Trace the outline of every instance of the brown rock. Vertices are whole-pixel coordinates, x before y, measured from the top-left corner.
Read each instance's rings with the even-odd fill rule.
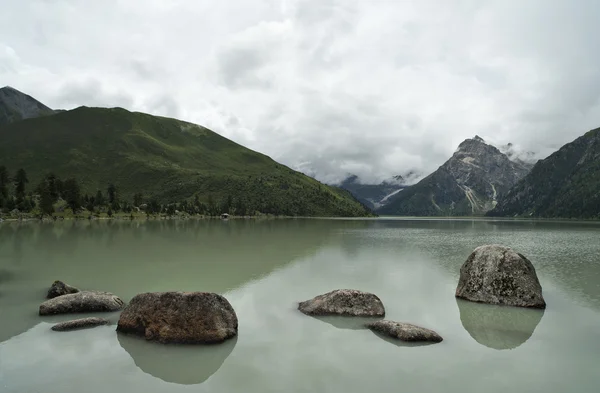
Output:
[[[56,297],[79,292],[79,289],[71,286],[59,280],[58,280],[53,283],[48,291],[47,296],[48,299],[52,299]]]
[[[92,317],[87,318],[83,318],[69,321],[56,324],[51,329],[55,331],[68,331],[99,326],[103,325],[107,325],[111,322],[109,320],[102,318]]]
[[[369,293],[356,290],[346,289],[340,289],[321,295],[309,300],[299,303],[298,309],[305,314],[318,316],[331,315],[339,315],[369,317],[381,317],[385,315],[385,309],[382,302],[376,295]]]
[[[45,315],[90,312],[108,312],[121,310],[124,306],[124,302],[114,294],[106,292],[90,291],[83,291],[76,293],[63,295],[46,301],[39,306],[39,315]]]
[[[535,269],[531,262],[524,256],[507,247],[496,245],[485,245],[475,249],[461,268],[459,282],[456,291],[456,297],[476,302],[504,305],[545,309],[546,305]]]
[[[385,320],[368,323],[366,327],[375,332],[381,333],[390,337],[409,342],[440,342],[443,340],[441,336],[434,331],[411,324]]]
[[[159,292],[157,293],[144,293],[135,296],[121,314],[117,327],[117,331],[142,336],[149,340],[157,341],[163,343],[178,343],[205,344],[222,342],[235,336],[238,330],[238,322],[236,314],[229,302],[222,296],[214,293],[200,292]]]

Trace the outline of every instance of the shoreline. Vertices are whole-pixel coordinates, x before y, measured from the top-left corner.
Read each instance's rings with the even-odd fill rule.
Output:
[[[176,220],[180,221],[191,220],[218,220],[222,221],[235,220],[262,219],[276,219],[299,218],[302,217],[284,216],[230,216],[227,218],[222,218],[218,216],[139,216],[131,218],[128,214],[123,216],[111,217],[95,217],[91,218],[87,217],[77,216],[62,217],[62,216],[52,218],[46,217],[42,219],[29,217],[23,218],[8,218],[0,217],[0,223],[29,222],[51,223],[69,221],[153,221],[161,221]]]
[[[584,218],[562,218],[534,217],[530,218],[524,217],[497,217],[475,216],[366,216],[362,217],[342,216],[280,216],[272,215],[238,216],[231,215],[225,218],[219,216],[191,215],[176,215],[172,216],[162,215],[152,215],[148,216],[139,214],[135,215],[125,214],[119,214],[112,217],[104,216],[94,216],[90,217],[78,216],[54,216],[53,218],[45,217],[41,219],[37,217],[24,217],[20,218],[10,217],[0,217],[0,224],[5,223],[33,222],[46,223],[52,223],[68,221],[87,221],[91,222],[96,221],[104,222],[113,221],[128,221],[132,222],[149,221],[177,221],[200,220],[217,220],[221,221],[238,220],[267,220],[288,219],[341,220],[408,221],[476,221],[499,222],[546,222],[581,223],[600,224],[600,219]]]

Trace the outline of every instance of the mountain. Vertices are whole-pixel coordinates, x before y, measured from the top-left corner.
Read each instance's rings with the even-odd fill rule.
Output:
[[[7,86],[0,89],[0,126],[6,124],[12,123],[21,120],[54,114],[54,111],[32,97],[21,92],[11,87]]]
[[[495,216],[559,217],[564,218],[600,218],[600,128],[588,132],[536,164],[528,175],[515,185],[488,215]]]
[[[512,161],[496,147],[488,144],[478,136],[462,142],[452,157],[434,172],[416,184],[406,188],[390,198],[390,202],[375,211],[379,214],[413,216],[448,216],[480,215],[492,209],[500,197],[504,194],[520,179],[528,173],[528,168],[518,162]]]
[[[50,171],[62,179],[73,177],[79,181],[82,191],[92,195],[98,190],[106,190],[109,183],[115,184],[122,198],[130,200],[134,193],[142,192],[147,199],[154,198],[159,202],[177,202],[197,195],[201,201],[222,200],[230,196],[241,201],[252,211],[290,215],[323,216],[362,216],[371,214],[345,190],[324,185],[313,179],[276,162],[268,157],[237,144],[204,127],[178,120],[129,111],[119,108],[98,108],[80,107],[50,116],[38,117],[0,126],[0,166],[4,165],[13,173],[19,168],[24,168],[28,174],[30,191]]]
[[[372,209],[378,208],[386,204],[390,196],[394,195],[401,190],[406,187],[404,178],[399,175],[378,184],[363,184],[356,175],[351,175],[338,185],[336,185],[348,191],[362,203]]]

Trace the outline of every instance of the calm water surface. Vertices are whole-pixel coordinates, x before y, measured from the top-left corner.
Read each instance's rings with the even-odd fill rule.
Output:
[[[121,222],[5,223],[0,225],[0,393],[193,392],[334,392],[345,393],[374,391],[433,392],[600,392],[600,224],[509,221],[379,219],[375,220],[308,220]],[[127,301],[137,293],[151,291],[213,291],[224,295],[231,302],[239,318],[239,337],[220,346],[163,346],[115,333],[118,313],[107,314],[113,325],[63,334],[49,330],[53,323],[73,317],[39,317],[36,312],[50,284],[57,278],[83,289],[109,290]],[[543,311],[490,306],[455,300],[454,295],[460,266],[476,246],[499,242],[529,256],[537,270],[549,308]],[[375,292],[386,305],[387,319],[413,323],[436,330],[445,340],[440,344],[424,346],[397,345],[343,318],[316,319],[297,312],[296,303],[336,288],[352,288]]]

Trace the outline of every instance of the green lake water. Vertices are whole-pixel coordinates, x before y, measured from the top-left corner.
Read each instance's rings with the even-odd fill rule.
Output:
[[[422,392],[494,392],[595,393],[600,392],[600,223],[483,220],[381,219],[228,220],[127,222],[0,223],[0,393],[241,392],[333,392],[346,393],[376,391]],[[127,302],[137,293],[152,291],[210,291],[222,294],[232,303],[239,320],[239,337],[217,346],[166,346],[115,333],[119,313],[105,314],[113,324],[92,329],[60,333],[49,330],[53,323],[74,318],[70,316],[39,317],[36,312],[50,285],[56,278],[83,289],[111,291]],[[492,243],[507,245],[530,258],[536,268],[548,306],[545,311],[501,307],[457,301],[454,296],[460,267],[475,247]],[[404,345],[386,340],[346,318],[314,318],[299,313],[296,303],[340,287],[377,293],[386,306],[386,319],[417,324],[437,331],[445,340],[440,344],[422,346]]]

